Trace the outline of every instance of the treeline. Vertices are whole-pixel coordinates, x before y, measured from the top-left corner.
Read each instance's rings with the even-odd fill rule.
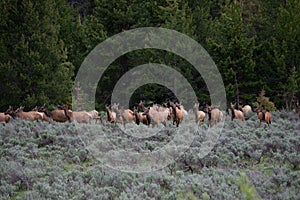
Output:
[[[56,105],[71,101],[74,80],[76,73],[84,59],[93,48],[105,39],[122,31],[140,27],[163,27],[179,31],[198,41],[210,54],[221,72],[225,86],[228,102],[238,99],[246,104],[254,103],[262,88],[278,108],[291,108],[295,96],[300,98],[300,0],[253,0],[235,1],[221,0],[217,1],[207,0],[203,1],[181,0],[148,1],[136,0],[38,0],[34,1],[24,0],[1,0],[0,5],[0,59],[0,110],[4,110],[10,105],[15,106],[24,105],[31,107],[45,103],[49,105]],[[109,104],[112,91],[118,79],[126,72],[136,66],[151,62],[161,63],[172,67],[184,75],[197,93],[200,103],[209,103],[209,94],[202,78],[188,62],[178,56],[168,52],[152,49],[131,52],[124,55],[112,63],[99,82],[96,95],[97,109],[104,109],[104,105]],[[159,103],[168,99],[174,99],[174,95],[168,88],[153,84],[140,87],[131,98],[132,105],[141,99],[154,100]]]

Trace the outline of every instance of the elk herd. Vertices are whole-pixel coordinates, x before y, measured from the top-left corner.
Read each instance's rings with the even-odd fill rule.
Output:
[[[115,124],[117,123],[125,125],[128,123],[135,123],[138,125],[143,124],[149,126],[156,126],[160,124],[166,127],[169,119],[174,126],[178,127],[188,113],[182,104],[169,101],[168,103],[164,103],[162,106],[155,104],[151,106],[146,106],[144,101],[141,101],[133,110],[120,108],[119,104],[107,105],[106,107],[106,122]],[[56,122],[66,122],[91,123],[93,119],[96,123],[98,120],[103,123],[102,118],[96,110],[86,111],[74,111],[70,110],[68,104],[62,106],[58,106],[57,109],[49,111],[44,103],[40,108],[36,107],[29,111],[25,112],[23,105],[15,110],[10,105],[6,112],[0,112],[0,122],[8,123],[13,118],[18,118],[22,120]],[[235,103],[231,103],[227,113],[231,116],[231,120],[238,120],[245,121],[245,117],[251,115],[251,113],[256,112],[260,127],[262,121],[269,126],[272,120],[272,116],[270,112],[263,108],[257,108],[253,112],[251,106],[247,105],[242,106]],[[193,107],[193,111],[195,118],[195,123],[199,125],[200,123],[204,122],[207,117],[208,119],[208,123],[211,128],[223,119],[223,113],[219,108],[209,105],[207,105],[200,110],[199,107],[199,103],[195,103]],[[296,111],[299,115],[300,119],[300,109],[297,101],[296,106]]]
[[[92,119],[96,120],[101,119],[98,115],[98,113],[96,110],[88,111],[90,112],[82,111],[78,112],[68,109],[68,105],[59,106],[58,109],[55,109],[51,111],[48,110],[45,104],[40,107],[40,108],[36,107],[31,110],[32,111],[25,112],[24,110],[24,106],[19,107],[15,111],[10,105],[7,111],[3,113],[0,113],[1,119],[0,117],[0,122],[4,122],[4,120],[7,124],[9,122],[11,118],[18,118],[23,120],[36,121],[46,121],[50,122],[53,121],[58,122],[75,121],[81,123],[90,123]]]

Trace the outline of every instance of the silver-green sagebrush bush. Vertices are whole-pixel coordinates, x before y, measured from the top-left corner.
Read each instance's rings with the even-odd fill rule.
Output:
[[[105,167],[92,153],[85,145],[85,137],[78,137],[84,133],[97,139],[102,150],[113,155],[122,153],[111,147],[110,143],[124,150],[129,149],[140,153],[157,151],[174,138],[173,132],[174,128],[169,121],[166,128],[149,138],[136,137],[125,134],[115,127],[107,124],[84,124],[31,122],[16,120],[12,120],[12,123],[0,127],[0,153],[1,157],[0,168],[0,189],[1,199],[298,199],[300,187],[299,175],[300,163],[299,155],[300,151],[300,122],[292,112],[281,112],[277,111],[272,113],[275,121],[268,127],[264,126],[258,127],[258,122],[255,115],[244,122],[236,121],[230,121],[230,117],[226,116],[226,121],[221,135],[216,144],[208,154],[202,158],[199,153],[202,143],[205,139],[202,134],[208,126],[201,126],[198,132],[194,134],[195,138],[190,147],[170,165],[156,172],[142,174],[124,173]],[[153,127],[141,127],[133,124],[128,126],[129,132],[137,137],[142,131]],[[194,121],[188,118],[180,126],[194,125]],[[104,142],[103,137],[109,137],[110,145]],[[124,162],[132,162],[128,159],[124,158]]]

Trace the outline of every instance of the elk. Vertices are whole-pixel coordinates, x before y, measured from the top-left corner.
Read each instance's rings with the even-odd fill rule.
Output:
[[[135,117],[135,121],[138,126],[140,123],[141,122],[146,125],[149,125],[151,120],[149,116],[150,115],[143,115],[143,113],[142,112],[138,112],[138,109],[136,108],[135,107],[133,112]]]
[[[102,119],[99,115],[98,111],[94,110],[92,110],[87,112],[91,115],[92,119],[95,119],[97,123],[97,119],[98,121],[99,119],[102,124]]]
[[[72,115],[71,120],[79,123],[90,123],[92,119],[92,115],[85,111],[72,111]]]
[[[172,102],[170,102],[170,106],[172,111],[173,123],[173,124],[176,123],[176,127],[178,127],[180,122],[183,120],[183,117],[185,113],[184,114],[184,110],[183,108],[180,104],[176,104]]]
[[[49,121],[49,119],[47,115],[43,112],[39,112],[39,110],[37,106],[36,106],[30,111],[34,111],[37,112],[42,116],[42,120],[45,121]]]
[[[141,108],[144,112],[146,110],[144,101],[140,100],[140,103],[138,104]]]
[[[261,109],[258,108],[254,111],[256,111],[258,117],[259,123],[259,127],[261,124],[261,122],[263,122],[267,123],[268,127],[271,123],[272,117],[271,113],[267,111],[267,110],[263,108]]]
[[[59,107],[62,109],[57,109],[50,111],[47,109],[45,104],[39,109],[43,112],[50,118],[54,121],[59,122],[64,122],[69,121],[70,123],[71,119],[72,111],[67,109],[69,107],[66,105]]]
[[[11,116],[5,113],[2,113],[1,111],[0,116],[0,122],[3,122],[8,123],[9,122],[11,117],[9,117]]]
[[[18,118],[25,120],[36,121],[41,120],[43,119],[41,114],[36,111],[32,111],[26,112],[23,111],[24,107],[25,106],[22,106],[18,108],[15,112],[15,116]]]
[[[143,112],[147,110],[145,109],[148,109],[148,108],[145,107],[145,102],[141,100],[140,101],[139,106],[142,110]],[[153,107],[149,107],[149,112],[151,113],[151,112],[155,110],[158,111],[159,109],[160,108],[156,105],[151,106]]]
[[[243,105],[245,106],[239,105],[239,110],[243,112],[244,116],[246,116],[253,111],[252,110],[252,109],[250,105]]]
[[[181,104],[176,103],[176,106],[180,106],[178,107],[183,111],[183,115],[186,116],[188,115],[188,112],[185,110],[183,105]]]
[[[206,112],[208,113],[209,121],[209,126],[211,127],[213,126],[217,123],[221,121],[223,117],[223,113],[217,108],[213,108],[212,106],[206,105]]]
[[[195,103],[193,108],[195,116],[195,120],[196,124],[199,124],[199,122],[203,122],[204,120],[206,115],[205,112],[197,110],[199,109],[199,103]]]
[[[39,110],[38,107],[39,106],[35,106],[31,111],[38,111]]]
[[[111,111],[110,106],[107,105],[106,108],[107,118],[107,122],[116,123],[116,113]]]
[[[298,113],[300,119],[300,112],[299,101],[297,100],[295,105],[296,107],[296,113]]]
[[[168,115],[167,119],[171,119],[172,118],[171,115],[172,111],[170,107],[167,106],[167,103],[163,103],[164,106],[159,106],[156,104],[153,105],[153,106],[146,108],[145,109],[144,102],[145,101],[140,101],[139,105],[144,112],[149,109],[149,113],[151,116],[154,112],[154,116],[158,110],[158,112],[164,112],[168,113]]]
[[[68,108],[69,107],[68,104],[65,104],[65,105],[58,107],[63,110],[65,115],[68,119],[68,120],[70,123],[73,117],[73,111]]]
[[[232,115],[231,116],[231,120],[235,119],[239,119],[239,120],[243,121],[245,120],[244,115],[242,111],[238,110],[235,109],[235,104],[231,103],[230,106],[231,111]]]
[[[157,125],[161,123],[165,126],[167,125],[166,122],[167,124],[168,117],[170,113],[169,114],[169,109],[166,109],[162,111],[154,110],[152,110],[151,114],[150,112],[150,108],[152,107],[147,107],[149,108],[146,108],[142,115],[146,116],[149,123],[153,124],[151,125],[153,126]]]
[[[120,109],[118,108],[118,104],[114,104],[111,108],[116,114],[116,118],[118,122],[123,123],[124,127],[126,123],[128,123],[135,122],[136,120],[132,110],[128,109]]]
[[[14,110],[12,106],[8,106],[10,107],[7,109],[8,110],[4,112],[5,115],[9,115],[10,117],[15,118],[16,117],[15,114]]]

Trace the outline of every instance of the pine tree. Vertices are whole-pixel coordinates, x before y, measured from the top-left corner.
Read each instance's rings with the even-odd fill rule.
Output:
[[[226,90],[227,97],[231,101],[235,100],[239,96],[246,102],[252,102],[255,98],[254,94],[256,88],[260,85],[260,81],[256,77],[256,66],[254,54],[256,47],[256,34],[253,28],[253,22],[250,15],[245,19],[245,13],[249,14],[245,8],[246,5],[241,2],[231,1],[224,5],[220,5],[220,16],[214,19],[212,24],[214,32],[207,38],[208,51],[216,63],[222,75]],[[236,93],[238,86],[239,94]]]
[[[287,88],[290,83],[289,79],[293,77],[293,70],[299,74],[300,68],[300,40],[298,39],[300,36],[300,15],[299,11],[300,7],[300,2],[297,0],[284,1],[278,0],[271,1],[267,0],[261,2],[261,13],[259,17],[260,18],[257,24],[257,29],[259,30],[258,39],[260,46],[259,51],[257,51],[257,68],[258,78],[264,81],[266,91],[271,94],[277,106],[289,108],[291,106],[287,102],[287,98],[291,98],[291,90]],[[287,85],[287,79],[289,82]]]
[[[28,108],[45,103],[55,104],[70,101],[72,84],[73,66],[67,59],[67,52],[63,40],[59,37],[60,31],[60,19],[69,13],[60,13],[60,6],[65,5],[63,0],[58,1],[50,0],[46,2],[41,0],[33,1],[23,1],[13,0],[11,1],[1,1],[0,5],[1,13],[1,35],[0,39],[1,67],[0,78],[3,82],[0,86],[0,92],[3,97],[0,101],[1,108],[4,108],[11,104],[15,106],[24,105]]]
[[[272,111],[276,110],[275,104],[271,101],[268,99],[270,98],[265,96],[266,92],[265,92],[264,88],[263,88],[260,93],[258,97],[256,98],[256,102],[253,103],[254,107],[258,108],[262,108],[263,106],[266,110],[270,111]]]

